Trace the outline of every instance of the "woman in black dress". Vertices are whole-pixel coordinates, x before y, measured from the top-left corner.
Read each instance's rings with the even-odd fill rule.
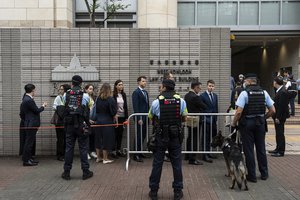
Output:
[[[115,100],[117,103],[117,112],[118,124],[120,124],[126,121],[128,117],[128,110],[126,94],[125,95],[123,81],[121,80],[117,80],[114,85],[113,96]],[[120,125],[116,127],[115,132],[116,140],[115,142],[116,156],[121,156],[121,157],[125,156],[121,150],[122,138],[123,136],[124,126]]]
[[[113,99],[110,85],[108,83],[104,83],[100,89],[100,92],[98,97],[96,100],[96,112],[97,118],[96,123],[97,125],[101,125],[114,124],[115,122],[117,111],[117,105],[115,100]],[[113,162],[113,160],[108,159],[108,152],[109,152],[114,148],[115,144],[115,127],[113,126],[102,126],[98,128],[95,137],[95,143],[97,155],[97,159],[96,162],[100,162],[103,158],[103,163],[105,164]],[[102,155],[103,157],[100,156]]]

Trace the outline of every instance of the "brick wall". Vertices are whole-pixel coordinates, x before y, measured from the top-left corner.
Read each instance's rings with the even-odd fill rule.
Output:
[[[17,128],[19,124],[19,108],[24,90],[24,84],[33,83],[37,86],[36,102],[39,107],[46,100],[50,106],[41,114],[42,126],[48,126],[53,112],[51,108],[54,98],[54,84],[51,80],[51,72],[57,65],[68,66],[74,54],[79,58],[82,66],[92,65],[99,71],[100,85],[104,82],[109,82],[112,86],[116,79],[122,79],[125,84],[125,91],[129,97],[128,101],[131,112],[131,93],[137,86],[136,80],[139,75],[145,75],[154,80],[147,85],[151,102],[158,94],[159,81],[155,81],[155,77],[161,77],[157,70],[169,69],[186,70],[191,71],[191,74],[174,75],[182,82],[177,81],[176,88],[183,96],[190,85],[188,81],[184,81],[184,77],[199,78],[205,88],[207,79],[214,79],[216,83],[216,92],[219,96],[219,112],[225,112],[229,104],[230,49],[229,29],[216,28],[212,29],[193,29],[0,29],[0,85],[1,89],[0,100],[0,155],[17,155],[19,150],[19,132]],[[40,129],[37,135],[37,155],[54,155],[56,150],[56,139],[55,130],[48,130]],[[166,59],[170,64],[165,65]],[[161,65],[157,65],[158,61],[161,61]],[[180,60],[184,61],[182,66]],[[176,60],[176,65],[172,62]],[[191,61],[190,66],[187,61]],[[198,60],[199,64],[194,63]]]

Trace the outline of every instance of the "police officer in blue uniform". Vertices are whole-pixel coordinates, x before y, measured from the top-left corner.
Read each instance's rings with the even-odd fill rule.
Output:
[[[174,90],[175,86],[175,81],[167,79],[162,82],[162,92],[157,99],[153,101],[152,105],[149,112],[149,117],[154,123],[155,135],[153,151],[154,156],[152,170],[151,175],[149,179],[149,185],[150,189],[149,195],[151,199],[157,199],[157,194],[159,187],[160,180],[163,162],[164,162],[165,151],[168,149],[170,159],[172,164],[173,170],[174,182],[173,180],[174,198],[176,200],[180,200],[183,196],[183,191],[182,193],[183,185],[182,169],[181,150],[181,146],[183,138],[183,133],[181,130],[181,125],[186,119],[187,112],[186,103]]]
[[[82,179],[84,180],[89,178],[93,176],[93,172],[89,170],[89,165],[87,156],[88,152],[88,135],[84,133],[86,133],[85,128],[90,126],[89,119],[89,108],[88,106],[89,98],[88,94],[84,93],[83,92],[80,86],[82,82],[82,78],[78,75],[74,75],[72,78],[72,88],[66,92],[66,95],[64,96],[65,102],[65,109],[64,123],[66,135],[66,145],[65,156],[64,171],[62,174],[62,178],[66,180],[70,180],[70,171],[72,167],[74,150],[76,139],[78,139],[79,153],[80,151],[81,168],[83,172]]]
[[[256,154],[259,170],[261,174],[261,179],[265,181],[268,177],[268,167],[266,153],[265,143],[266,123],[265,119],[271,116],[275,113],[274,103],[267,92],[262,89],[257,83],[257,78],[256,74],[245,74],[244,86],[245,90],[241,92],[238,98],[236,103],[237,109],[232,123],[232,127],[236,128],[238,124],[239,131],[240,130],[244,153],[245,154],[247,170],[248,170],[247,180],[251,182],[257,182],[256,173],[254,150],[254,144],[256,149]],[[268,111],[265,115],[266,105],[268,109]]]

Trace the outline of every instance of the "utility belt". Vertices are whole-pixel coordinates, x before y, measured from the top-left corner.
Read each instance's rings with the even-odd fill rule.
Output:
[[[64,123],[67,125],[74,125],[74,128],[79,128],[80,126],[81,125],[82,125],[84,121],[83,116],[76,114],[73,115],[71,114],[67,115],[66,115],[64,119]]]
[[[258,115],[257,116],[245,115],[246,116],[242,116],[239,122],[240,127],[241,126],[245,126],[247,122],[247,120],[255,120],[255,124],[259,126],[260,125],[264,125],[266,122],[266,120],[264,116]]]
[[[181,143],[182,143],[184,134],[183,133],[181,126],[180,126],[176,124],[174,125],[166,125],[156,126],[154,131],[156,135],[157,135],[161,137],[163,142],[168,142],[170,139],[179,138],[180,142]]]

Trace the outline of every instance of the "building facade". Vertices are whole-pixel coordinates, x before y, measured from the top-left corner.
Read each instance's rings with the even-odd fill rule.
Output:
[[[296,79],[300,77],[300,0],[294,0],[143,0],[125,0],[119,1],[124,5],[129,5],[126,9],[119,11],[105,21],[108,15],[104,7],[106,0],[99,0],[99,6],[96,10],[96,28],[89,28],[90,17],[84,0],[0,0],[0,82],[2,90],[0,101],[0,155],[6,155],[17,154],[19,144],[18,125],[20,103],[24,85],[31,82],[37,86],[37,104],[47,100],[50,106],[56,94],[56,89],[60,84],[69,82],[58,75],[65,73],[66,68],[82,74],[88,81],[97,85],[107,82],[111,83],[120,78],[125,82],[125,89],[129,97],[136,85],[136,79],[138,75],[147,75],[150,83],[148,88],[152,99],[156,97],[161,76],[165,70],[173,70],[176,78],[177,89],[182,95],[187,91],[191,80],[197,79],[204,83],[210,78],[216,81],[216,89],[220,97],[220,111],[224,113],[229,103],[229,75],[236,77],[239,73],[256,72],[260,78],[262,86],[273,93],[272,82],[274,72],[285,69],[290,69]],[[38,142],[37,146],[38,154],[55,154],[55,131],[40,129],[38,136]],[[42,126],[49,125],[52,112],[49,107],[42,115]],[[72,76],[68,73],[65,77]]]

